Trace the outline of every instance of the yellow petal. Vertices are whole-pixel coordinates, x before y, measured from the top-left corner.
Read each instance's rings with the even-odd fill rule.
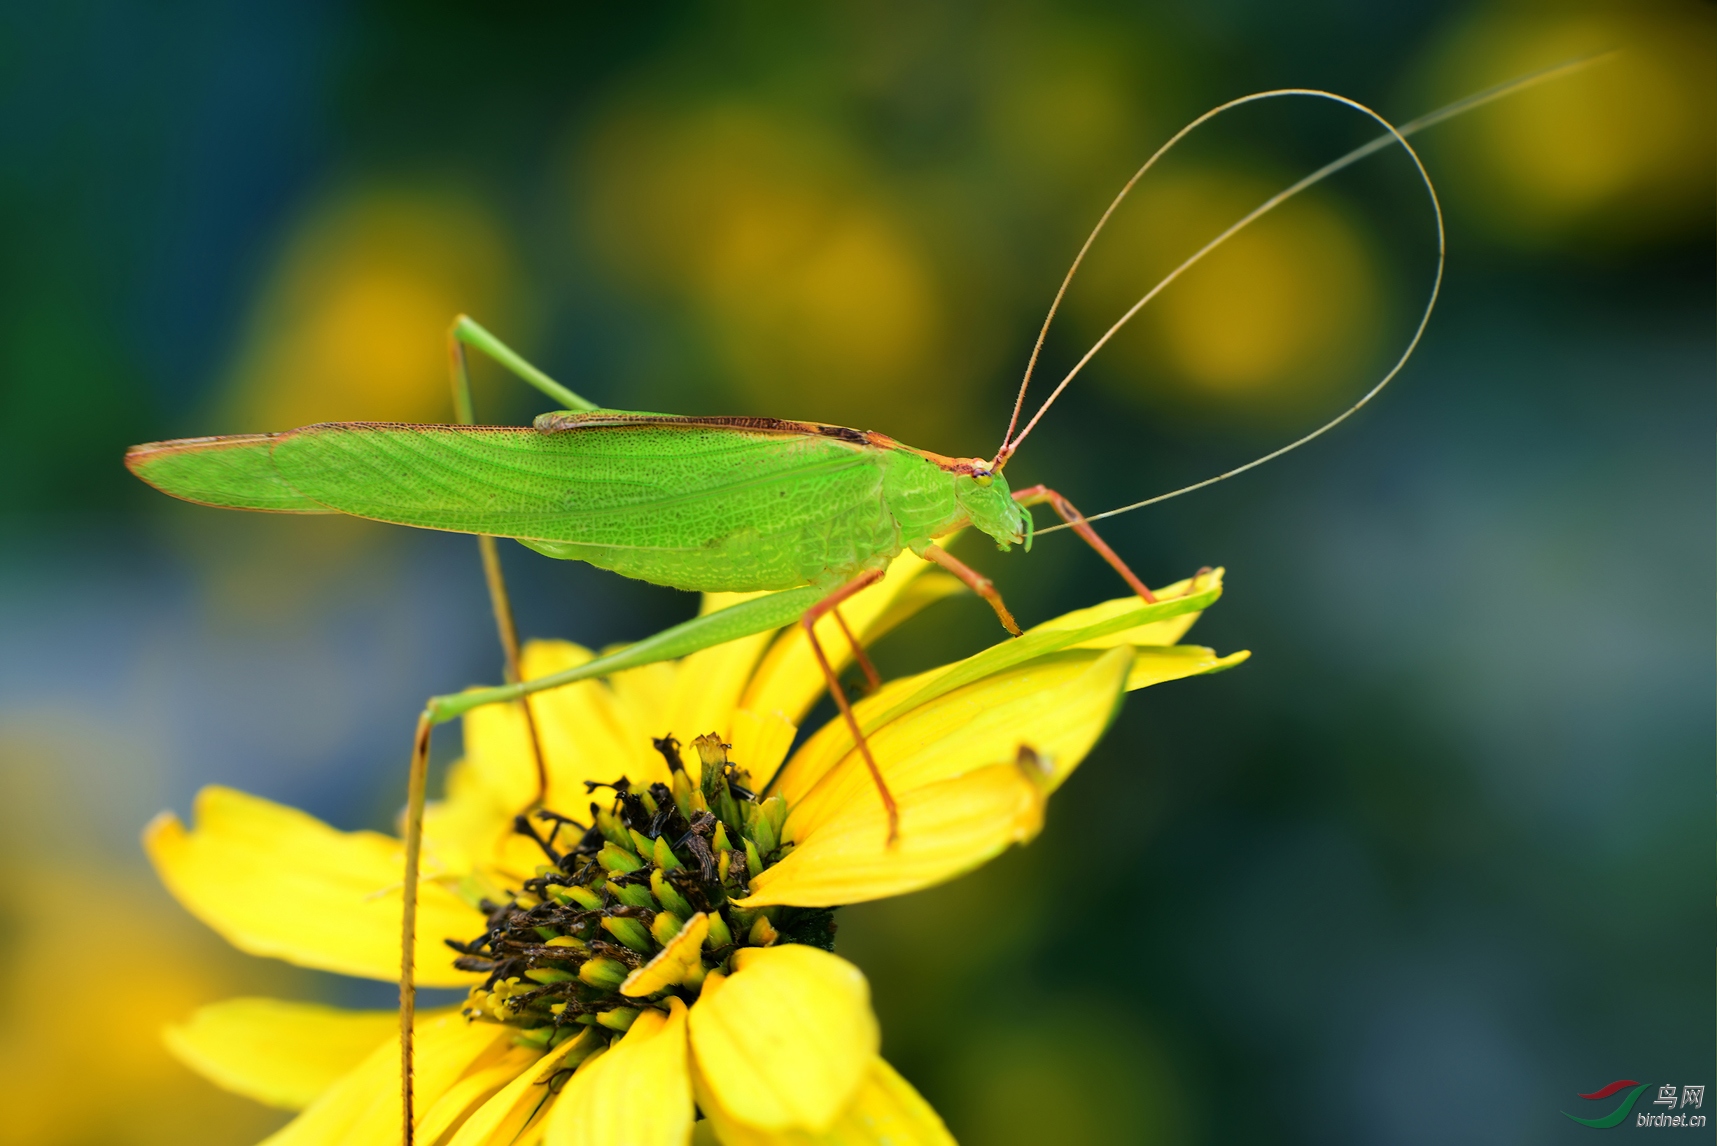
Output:
[[[710,1126],[708,1140],[724,1146],[954,1146],[954,1140],[933,1108],[882,1057],[874,1057],[861,1087],[838,1121],[823,1135],[800,1131],[768,1132],[740,1123],[719,1104],[700,1072],[694,1074],[695,1094]]]
[[[1121,644],[1170,646],[1176,644],[1203,613],[1190,612],[1161,621],[1150,623],[1082,642],[1072,647],[1085,648],[1110,648]],[[1104,602],[1086,609],[1069,612],[1035,627],[1031,632],[1082,628],[1138,608],[1139,598],[1129,595]],[[1154,591],[1159,600],[1168,600],[1188,593],[1201,592],[1222,584],[1225,570],[1218,568],[1201,575],[1162,587]]]
[[[474,1065],[421,1114],[416,1124],[416,1146],[442,1146],[472,1115],[542,1058],[541,1051],[515,1044],[482,1066]]]
[[[559,1072],[582,1065],[602,1053],[603,1043],[595,1031],[587,1029],[533,1063],[472,1113],[447,1142],[445,1146],[488,1146],[512,1143],[553,1098],[550,1085]],[[434,1142],[422,1141],[417,1146],[441,1146]]]
[[[497,843],[512,832],[512,822],[520,807],[491,787],[473,758],[469,755],[449,767],[445,785],[446,798],[426,803],[424,826],[425,869],[455,874],[468,872],[493,861]]]
[[[607,679],[617,703],[636,726],[654,735],[662,735],[661,729],[665,727],[678,675],[678,661],[663,661],[615,674]]]
[[[783,796],[791,806],[798,803],[828,771],[834,768],[851,749],[851,737],[836,727],[844,727],[844,721],[834,720],[819,728],[785,765],[772,791]],[[876,716],[888,711],[921,689],[924,684],[945,670],[946,665],[917,675],[886,682],[881,689],[853,705],[854,712],[862,727],[872,727]]]
[[[678,662],[672,693],[660,718],[660,727],[651,731],[653,737],[671,733],[685,743],[707,732],[728,738],[732,716],[760,657],[774,636],[771,630],[690,654]],[[703,597],[702,615],[764,594],[709,593]]]
[[[455,769],[469,772],[462,779],[469,793],[466,798],[481,795],[487,803],[503,807],[524,808],[535,795],[537,786],[527,725],[517,705],[498,704],[478,707],[465,714],[461,721],[465,755]],[[449,799],[456,798],[450,784]]]
[[[650,747],[650,736],[663,734],[639,722],[638,714],[617,703],[612,690],[604,680],[590,680],[536,694],[531,701],[550,770],[550,806],[578,806],[587,796],[584,781],[610,782],[624,774],[638,786],[669,779],[664,761]],[[558,641],[532,641],[523,650],[521,669],[527,679],[535,679],[586,663],[593,654],[578,645]],[[534,776],[526,800],[535,795]],[[510,706],[490,706],[504,711]]]
[[[892,846],[887,843],[888,824],[880,800],[859,801],[822,825],[784,859],[752,880],[753,895],[736,903],[744,908],[769,905],[836,906],[902,894],[940,883],[979,866],[1013,844],[1030,840],[1042,828],[1044,800],[1043,781],[1012,761],[982,768],[897,795],[900,817],[899,837]]]
[[[304,1107],[383,1043],[398,1039],[398,1015],[392,1011],[347,1011],[332,1007],[264,998],[236,998],[201,1007],[184,1022],[167,1027],[162,1034],[167,1047],[180,1061],[225,1089],[266,1104],[296,1110]]]
[[[1217,656],[1213,650],[1200,646],[1145,647],[1138,647],[1126,684],[1126,691],[1134,691],[1157,684],[1192,676],[1223,671],[1249,659],[1250,652],[1242,651],[1223,657]]]
[[[853,1098],[878,1047],[879,1034],[865,978],[855,966],[827,952],[800,944],[780,947],[743,949],[736,954],[736,969],[713,994],[700,998],[690,1013],[691,1040],[701,1074],[724,1108],[742,1123],[769,1130],[805,1129],[820,1133],[832,1125]]]
[[[730,737],[731,749],[727,758],[750,773],[752,786],[765,785],[781,766],[798,730],[777,713],[762,715],[742,707],[733,714]]]
[[[262,1146],[333,1146],[337,1144],[397,1143],[400,1138],[400,1062],[397,1041],[391,1039],[371,1052],[358,1066],[325,1091],[301,1114]],[[440,1013],[417,1024],[414,1079],[415,1108],[420,1114],[429,1110],[469,1068],[482,1065],[510,1043],[511,1030],[498,1024],[471,1024],[458,1014]]]
[[[860,726],[871,733],[953,692],[1015,669],[1052,658],[1083,643],[1092,644],[1113,633],[1137,630],[1206,608],[1221,596],[1221,584],[1213,575],[1189,586],[1186,592],[1147,603],[1127,598],[1128,608],[1098,609],[1098,618],[1077,626],[1062,617],[1030,630],[1019,638],[1000,642],[979,653],[914,678],[913,688],[885,687],[882,694],[856,707]],[[850,737],[842,722],[831,722],[785,767],[778,789],[790,802],[814,784],[849,750]]]
[[[1056,764],[1050,788],[1059,784],[1086,755],[1114,717],[1134,654],[1131,645],[1105,651],[1081,650],[1053,654],[997,674],[933,700],[874,732],[869,739],[871,750],[895,797],[973,769],[1015,759],[1022,743]],[[854,750],[793,806],[783,835],[801,844],[812,838],[824,822],[850,808],[880,803],[873,780],[861,756]],[[813,752],[818,736],[844,736],[833,721],[802,751]]]
[[[544,1137],[545,1146],[684,1146],[690,1140],[694,1115],[686,1040],[686,1009],[679,999],[670,997],[668,1019],[655,1030],[638,1027],[652,1011],[641,1015],[628,1035],[586,1070],[575,1075],[564,1088],[546,1122]]]
[[[241,950],[309,967],[373,979],[398,979],[403,847],[400,841],[372,832],[340,832],[298,810],[219,786],[200,791],[194,806],[195,828],[189,832],[171,812],[159,815],[144,832],[144,846],[164,883],[185,907]],[[464,986],[476,976],[454,970],[444,938],[468,938],[483,931],[483,916],[440,884],[426,880],[419,886],[417,972],[420,985]]]
[[[667,987],[681,984],[694,969],[701,966],[701,948],[708,934],[709,916],[699,911],[689,919],[672,940],[645,965],[631,972],[619,989],[622,994],[634,997],[645,997]]]
[[[801,626],[795,625],[782,631],[753,676],[739,704],[760,714],[777,713],[789,723],[798,724],[825,688],[826,682]],[[854,635],[867,644],[927,604],[964,587],[945,574],[923,578],[928,590],[921,593],[907,593],[930,568],[930,564],[907,550],[894,559],[883,579],[841,604],[840,611]],[[852,648],[834,615],[825,615],[816,626],[817,637],[837,674],[853,660]]]

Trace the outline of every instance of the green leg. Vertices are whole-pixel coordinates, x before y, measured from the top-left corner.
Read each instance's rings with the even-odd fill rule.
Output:
[[[478,535],[478,541],[493,612],[505,660],[505,681],[514,686],[522,680],[520,651],[515,621],[505,583],[495,538],[488,535]],[[475,418],[465,345],[459,332],[466,324],[487,336],[474,322],[462,316],[450,328],[447,341],[451,382],[456,419],[462,425],[474,424]],[[535,721],[528,702],[521,699],[519,703],[525,718],[535,759],[538,787],[535,803],[540,803],[546,796],[547,779],[545,762]]]
[[[458,356],[461,364],[457,369],[463,369],[463,346],[471,346],[483,352],[514,374],[568,409],[578,411],[593,411],[600,407],[556,382],[521,356],[468,316],[459,315],[449,330],[449,346],[459,346]],[[469,408],[468,394],[465,403]]]

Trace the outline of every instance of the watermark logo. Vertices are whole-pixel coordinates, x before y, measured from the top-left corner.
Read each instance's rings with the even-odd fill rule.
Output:
[[[1662,1111],[1641,1110],[1635,1117],[1635,1125],[1642,1127],[1704,1127],[1707,1121],[1702,1112],[1705,1085],[1680,1085],[1665,1083],[1659,1086],[1651,1105],[1669,1108]],[[1608,1099],[1624,1090],[1629,1092],[1609,1113],[1589,1118],[1583,1117],[1563,1111],[1566,1117],[1577,1123],[1594,1128],[1608,1128],[1617,1126],[1626,1120],[1642,1094],[1650,1086],[1631,1079],[1620,1079],[1592,1092],[1578,1094],[1581,1099],[1592,1102]],[[1690,1106],[1694,1108],[1693,1113],[1684,1109]]]

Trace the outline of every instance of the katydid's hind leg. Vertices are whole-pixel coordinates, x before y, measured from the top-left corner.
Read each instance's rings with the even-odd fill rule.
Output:
[[[402,891],[401,970],[399,989],[401,1092],[403,1126],[402,1143],[413,1146],[414,1098],[415,940],[426,780],[432,725],[431,714],[426,710],[420,717],[415,732],[410,766],[405,824],[405,867]]]
[[[990,605],[1009,634],[1016,637],[1021,635],[1021,630],[990,580],[968,566],[934,543],[927,543],[920,555],[936,563],[957,577]]]
[[[504,655],[504,675],[507,684],[522,683],[522,660],[515,621],[503,574],[495,537],[479,534],[478,541],[493,612]],[[517,701],[526,725],[537,782],[537,791],[531,806],[539,806],[546,800],[548,783],[545,754],[530,699],[526,697]]]
[[[1026,506],[1048,503],[1063,520],[1120,575],[1138,596],[1148,603],[1154,603],[1156,598],[1149,589],[1100,536],[1080,512],[1062,495],[1042,484],[1013,492],[1014,499]]]
[[[884,574],[884,570],[874,570],[858,577],[836,590],[826,598],[806,610],[800,622],[827,683],[831,695],[835,700],[875,783],[886,813],[888,822],[888,841],[891,846],[898,837],[899,825],[898,808],[876,763],[850,704],[815,633],[815,625],[821,617],[858,592],[880,580]]]
[[[867,683],[867,693],[875,693],[881,686],[880,677],[868,655],[848,625],[840,611],[837,607],[831,611],[848,642],[856,660],[864,673]]]
[[[458,315],[449,329],[448,336],[450,342],[478,349],[519,378],[550,397],[566,409],[581,411],[597,410],[598,406],[555,381],[468,316]]]
[[[507,590],[495,538],[488,535],[478,535],[478,542],[491,604],[504,657],[504,676],[509,685],[522,681],[521,658],[516,625]],[[461,316],[448,331],[447,342],[451,385],[456,417],[459,424],[468,425],[476,422],[465,345],[459,335],[460,323],[470,321]],[[537,792],[532,805],[540,805],[547,796],[546,764],[539,734],[529,700],[523,698],[518,702],[525,719],[537,778]]]

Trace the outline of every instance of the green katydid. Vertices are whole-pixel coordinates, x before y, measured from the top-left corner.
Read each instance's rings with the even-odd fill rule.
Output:
[[[478,535],[507,661],[507,685],[430,699],[419,720],[412,756],[407,810],[401,998],[406,1142],[411,1141],[411,1046],[416,896],[430,730],[479,705],[520,700],[531,693],[629,669],[797,622],[803,627],[843,718],[887,808],[892,841],[898,825],[896,806],[814,629],[816,621],[880,578],[889,561],[906,548],[945,568],[986,600],[1010,634],[1020,631],[991,582],[935,542],[970,525],[1006,549],[1033,541],[1032,505],[1047,504],[1101,556],[1145,603],[1156,598],[1098,534],[1090,522],[1202,487],[1280,456],[1331,429],[1367,403],[1402,369],[1425,331],[1442,282],[1444,231],[1435,189],[1407,134],[1590,61],[1576,61],[1500,85],[1397,128],[1365,105],[1327,92],[1295,88],[1248,95],[1213,108],[1174,135],[1127,182],[1094,228],[1064,279],[1038,337],[1002,444],[993,458],[952,458],[910,447],[880,434],[818,423],[742,417],[692,417],[602,409],[557,383],[467,317],[455,320],[448,337],[459,426],[329,423],[283,433],[188,439],[134,446],[125,461],[140,478],[175,497],[219,507],[286,513],[343,513],[392,523]],[[1437,263],[1428,301],[1409,342],[1383,378],[1339,416],[1289,445],[1205,482],[1088,518],[1046,485],[1011,491],[1002,473],[1007,462],[1092,355],[1169,283],[1247,225],[1306,188],[1394,142],[1407,151],[1436,215]],[[1312,96],[1352,107],[1382,126],[1385,133],[1274,195],[1186,260],[1129,309],[1075,365],[1020,429],[1024,399],[1049,327],[1088,249],[1131,189],[1180,139],[1216,115],[1243,104],[1286,96]],[[679,625],[565,672],[527,682],[518,678],[517,642],[492,539],[506,536],[550,557],[581,560],[637,579],[688,590],[772,592]],[[479,349],[563,406],[527,427],[472,426],[465,348]],[[854,641],[859,663],[875,677]]]

